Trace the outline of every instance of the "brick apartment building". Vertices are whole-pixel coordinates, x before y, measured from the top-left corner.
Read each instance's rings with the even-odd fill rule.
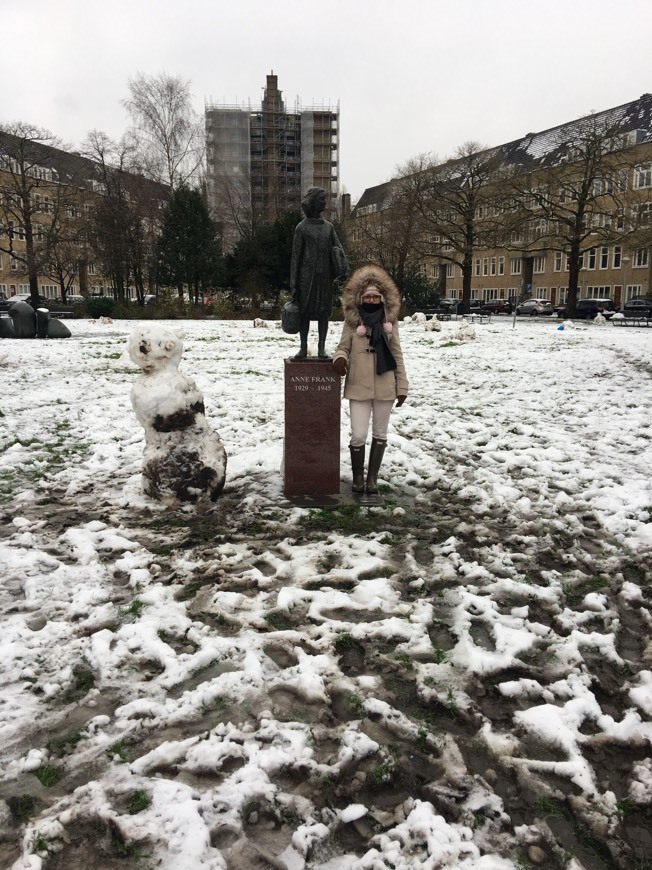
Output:
[[[475,219],[485,220],[492,209],[509,230],[495,246],[477,245],[472,253],[471,300],[542,298],[561,305],[566,302],[570,258],[554,221],[547,219],[546,211],[556,215],[553,196],[563,203],[562,179],[580,178],[579,151],[576,145],[580,130],[590,126],[610,131],[610,137],[596,138],[602,148],[605,170],[594,175],[583,220],[583,250],[581,255],[577,298],[611,298],[618,306],[634,296],[652,294],[652,95],[645,94],[637,100],[539,133],[534,133],[482,153],[499,167],[485,204],[476,206]],[[359,259],[375,255],[370,240],[378,237],[378,227],[384,219],[391,231],[390,211],[396,207],[400,178],[366,189],[347,219],[350,246]],[[461,263],[445,237],[423,231],[412,253],[421,273],[442,296],[455,299],[463,297]],[[533,192],[530,204],[513,206],[513,190],[522,174]],[[557,190],[542,193],[544,185],[557,184]]]

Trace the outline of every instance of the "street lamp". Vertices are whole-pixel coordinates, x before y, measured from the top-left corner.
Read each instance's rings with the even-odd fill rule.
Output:
[[[622,304],[624,304],[628,301],[627,296],[627,286],[626,282],[627,278],[627,266],[630,261],[629,257],[625,256],[621,258],[621,262],[623,267],[623,297]]]

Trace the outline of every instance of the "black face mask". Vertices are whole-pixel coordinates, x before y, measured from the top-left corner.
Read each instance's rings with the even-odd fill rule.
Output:
[[[362,303],[361,307],[364,312],[369,313],[373,313],[383,308],[383,303]]]

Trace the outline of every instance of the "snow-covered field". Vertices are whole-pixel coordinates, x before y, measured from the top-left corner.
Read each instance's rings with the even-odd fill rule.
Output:
[[[283,445],[283,360],[297,344],[273,325],[257,329],[249,322],[187,322],[182,370],[195,377],[229,456],[225,493],[211,509],[166,510],[141,495],[143,436],[128,398],[137,371],[124,352],[131,324],[71,321],[71,340],[4,340],[0,346],[1,650],[0,737],[0,867],[79,870],[99,868],[382,870],[386,868],[645,868],[652,859],[652,588],[652,330],[589,325],[559,332],[557,322],[494,320],[475,327],[476,340],[458,341],[459,322],[430,333],[415,322],[400,329],[412,389],[407,404],[395,411],[383,470],[385,507],[306,510],[285,503],[279,471]],[[345,413],[341,440],[343,491],[350,481]],[[334,324],[328,344],[333,350],[340,329]]]

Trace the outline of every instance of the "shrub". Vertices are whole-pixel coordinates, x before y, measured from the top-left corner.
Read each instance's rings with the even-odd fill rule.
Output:
[[[116,304],[114,299],[107,297],[91,297],[86,301],[84,306],[89,317],[98,318],[104,316],[112,316]]]

